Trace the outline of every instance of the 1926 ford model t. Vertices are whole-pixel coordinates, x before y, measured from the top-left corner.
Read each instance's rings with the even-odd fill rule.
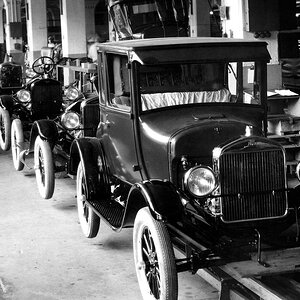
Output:
[[[268,265],[261,258],[262,251],[298,246],[298,233],[286,231],[293,223],[298,225],[299,189],[298,183],[291,187],[286,175],[285,152],[281,145],[267,138],[266,73],[270,57],[264,42],[226,39],[180,38],[158,38],[107,43],[100,45],[98,58],[100,85],[100,120],[96,137],[76,139],[72,144],[69,167],[70,174],[77,175],[77,202],[79,219],[85,236],[91,238],[97,235],[101,218],[114,230],[119,232],[122,228],[133,227],[134,262],[143,299],[177,299],[177,272],[202,268],[249,259],[254,252],[257,256],[257,264]],[[185,255],[184,259],[174,259],[173,246]]]
[[[21,153],[29,139],[32,128],[35,121],[41,119],[51,119],[62,113],[63,106],[62,95],[63,93],[61,84],[58,80],[51,78],[51,75],[55,65],[55,64],[51,57],[43,56],[35,60],[32,66],[34,74],[17,92],[0,96],[1,108],[6,111],[6,118],[7,122],[1,128],[1,133],[6,145],[11,145],[12,157],[15,169],[19,171],[24,168],[24,164],[22,160]],[[43,135],[43,131],[37,131],[42,135]],[[5,150],[9,150],[8,146]]]
[[[176,0],[165,0],[161,1],[149,0],[142,1],[134,0],[108,0],[108,11],[115,29],[118,39],[130,39],[133,37],[151,38],[156,37],[187,36],[188,34],[188,1]]]
[[[10,113],[6,107],[6,98],[10,98],[12,94],[16,93],[16,92],[23,87],[23,70],[22,66],[13,62],[11,57],[10,61],[0,64],[0,95],[3,95],[0,99],[0,148],[5,151],[10,150],[10,129],[11,124]]]
[[[11,147],[13,163],[16,170],[21,171],[26,164],[29,168],[34,168],[39,192],[43,198],[49,198],[53,195],[55,184],[55,173],[63,173],[66,169],[66,164],[71,143],[76,136],[80,133],[83,135],[95,135],[94,120],[98,120],[98,111],[99,109],[97,91],[90,93],[81,93],[74,86],[75,82],[65,89],[65,95],[63,98],[63,87],[59,81],[51,77],[55,64],[52,58],[46,56],[42,56],[33,63],[32,70],[36,75],[26,83],[24,87],[14,94],[1,97],[2,104],[8,112],[12,119],[11,130]],[[28,165],[25,157],[34,152],[33,166]]]
[[[69,158],[70,145],[74,139],[83,136],[95,136],[96,130],[99,120],[99,108],[97,91],[95,86],[90,92],[82,92],[76,88],[76,82],[66,88],[65,95],[62,106],[63,111],[52,119],[40,119],[35,121],[32,126],[29,138],[29,142],[20,154],[22,161],[21,163],[25,163],[26,157],[29,153],[34,152],[34,166],[36,177],[37,186],[40,194],[43,198],[47,199],[52,197],[55,189],[55,176],[66,175],[67,165]]]
[[[15,136],[11,137],[11,131],[15,132],[22,122],[25,129],[30,130],[30,126],[36,119],[48,117],[52,117],[60,112],[62,103],[62,89],[60,84],[57,80],[50,78],[49,73],[50,75],[54,67],[54,61],[49,57],[43,56],[34,61],[33,66],[34,75],[24,85],[20,80],[18,88],[11,89],[0,96],[0,104],[2,111],[5,111],[5,121],[0,128],[3,145],[2,150],[9,150],[12,138],[13,141]]]

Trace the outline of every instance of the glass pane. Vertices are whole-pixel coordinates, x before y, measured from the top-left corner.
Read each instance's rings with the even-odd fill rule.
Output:
[[[239,62],[231,63],[205,63],[195,64],[175,64],[155,66],[140,66],[140,89],[142,106],[143,110],[153,109],[163,107],[177,105],[209,103],[219,103],[260,104],[260,76],[258,76],[260,71],[259,65],[254,62],[249,62],[245,63]]]

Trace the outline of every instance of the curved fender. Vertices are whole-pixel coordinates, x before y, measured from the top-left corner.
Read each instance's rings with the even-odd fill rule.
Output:
[[[98,139],[94,138],[80,138],[74,140],[71,145],[70,154],[70,159],[68,165],[68,173],[72,175],[76,175],[78,165],[81,160],[83,166],[84,174],[86,181],[87,195],[90,197],[100,197],[104,193],[101,190],[101,186],[99,183],[101,179],[99,177],[99,164],[102,163],[103,165],[103,151],[102,146]]]
[[[1,95],[0,98],[0,106],[5,109],[7,109],[10,113],[12,110],[12,108],[14,104],[13,96],[11,95]]]
[[[134,219],[136,214],[139,209],[145,206],[149,206],[151,212],[154,218],[158,220],[174,221],[180,219],[183,212],[183,206],[179,195],[174,185],[169,182],[165,181],[155,180],[146,181],[133,185],[130,191],[128,196],[127,207],[123,225],[125,227],[133,225]]]
[[[43,119],[34,122],[31,129],[30,140],[30,149],[31,151],[34,147],[34,143],[37,136],[39,136],[44,140],[45,140],[49,141],[51,145],[55,143],[55,142],[58,138],[58,130],[54,120]]]

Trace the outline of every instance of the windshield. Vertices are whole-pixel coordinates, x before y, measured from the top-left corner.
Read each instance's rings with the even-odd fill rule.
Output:
[[[113,21],[113,23],[120,39],[132,38],[134,35],[141,34],[141,37],[147,38],[152,37],[175,36],[187,36],[188,15],[187,10],[188,5],[186,0],[143,0],[141,1],[121,1],[120,3],[114,4],[110,7],[109,12]]]
[[[242,103],[252,105],[257,105],[261,104],[261,64],[254,62],[241,62],[221,63],[202,63],[184,64],[152,65],[151,66],[141,65],[139,70],[141,103],[143,111],[176,105],[180,105],[208,103]]]

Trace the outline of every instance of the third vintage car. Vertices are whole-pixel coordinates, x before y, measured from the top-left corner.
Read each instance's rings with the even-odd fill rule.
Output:
[[[299,246],[299,230],[290,230],[294,223],[298,229],[299,183],[287,177],[285,152],[282,146],[267,138],[267,64],[270,59],[265,42],[215,38],[191,38],[179,37],[121,41],[100,44],[98,56],[100,120],[96,136],[76,139],[71,146],[69,173],[77,176],[77,202],[79,218],[84,235],[90,238],[97,236],[101,219],[116,231],[133,226],[133,242],[135,267],[143,299],[177,299],[178,293],[177,273],[184,270],[195,272],[199,269],[239,261],[248,261],[255,254],[257,264],[265,268],[269,265],[262,257],[262,252]],[[180,259],[174,255],[174,247],[185,256]]]

